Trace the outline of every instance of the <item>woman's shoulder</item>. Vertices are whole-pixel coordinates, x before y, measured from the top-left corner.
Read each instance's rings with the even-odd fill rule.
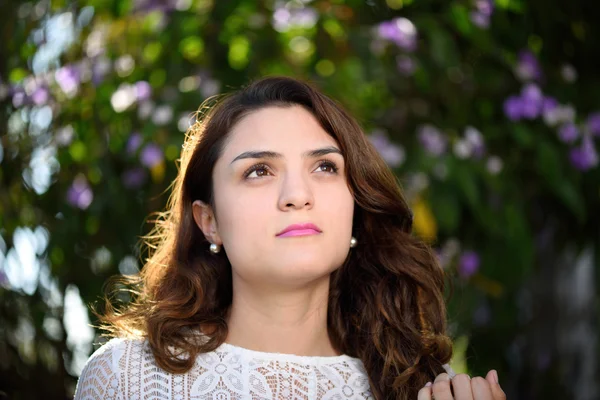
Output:
[[[95,350],[86,362],[78,381],[75,394],[75,399],[118,398],[119,391],[121,384],[120,374],[128,363],[126,358],[134,354],[138,354],[142,353],[146,342],[144,339],[130,338],[112,338]]]
[[[104,362],[110,360],[110,361],[114,370],[119,368],[119,362],[123,357],[132,352],[139,352],[144,348],[147,342],[146,339],[140,338],[129,338],[117,337],[109,340],[103,344],[91,354],[86,364]]]

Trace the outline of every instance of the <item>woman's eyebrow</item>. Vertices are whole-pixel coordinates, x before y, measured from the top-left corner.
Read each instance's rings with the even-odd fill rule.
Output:
[[[265,151],[260,150],[256,151],[247,151],[240,154],[231,161],[230,165],[238,160],[250,158],[269,158],[267,159],[283,158],[283,155],[279,153],[271,151]],[[337,147],[331,146],[321,148],[307,151],[302,154],[302,158],[310,158],[319,157],[328,154],[332,153],[336,153],[342,155],[341,151]]]

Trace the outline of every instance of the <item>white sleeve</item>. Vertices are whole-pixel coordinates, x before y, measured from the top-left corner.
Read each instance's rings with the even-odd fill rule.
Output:
[[[443,367],[449,376],[451,380],[456,374],[452,368],[449,364],[443,364]]]
[[[78,380],[75,393],[74,400],[100,400],[105,399],[122,400],[123,398],[121,379],[119,368],[119,360],[124,351],[125,344],[123,339],[112,339],[94,352],[87,361]]]

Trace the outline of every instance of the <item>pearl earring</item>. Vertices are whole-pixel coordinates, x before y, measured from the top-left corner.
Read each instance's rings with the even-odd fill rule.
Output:
[[[350,247],[352,248],[356,246],[357,244],[357,239],[353,237],[352,237],[350,241]]]
[[[214,243],[213,242],[210,246],[210,251],[215,254],[219,253],[220,249],[220,246]]]

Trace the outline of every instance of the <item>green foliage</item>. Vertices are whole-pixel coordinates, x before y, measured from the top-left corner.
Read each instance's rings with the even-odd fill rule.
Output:
[[[73,357],[90,355],[91,346],[77,347],[67,340],[63,318],[65,292],[75,286],[86,305],[99,299],[106,278],[143,264],[138,239],[152,226],[144,221],[151,213],[164,208],[189,119],[205,98],[235,89],[262,75],[283,74],[312,80],[355,115],[372,139],[380,131],[388,142],[376,145],[401,180],[409,201],[423,200],[418,210],[431,209],[431,215],[419,215],[415,232],[436,232],[435,245],[457,290],[449,304],[451,333],[466,350],[459,363],[476,375],[495,367],[514,392],[550,398],[563,390],[556,379],[560,366],[517,366],[511,352],[521,335],[531,329],[531,320],[521,318],[519,294],[542,267],[543,256],[569,245],[581,246],[598,227],[600,169],[592,157],[599,139],[586,119],[600,108],[600,83],[594,53],[600,28],[592,18],[600,5],[551,1],[496,0],[490,15],[477,8],[487,2],[425,0],[276,2],[191,0],[187,1],[67,1],[25,2],[11,0],[1,14],[0,80],[0,344],[3,359],[0,389],[19,398],[64,398],[71,395],[81,363],[70,365]],[[540,107],[535,117],[514,116],[529,107],[538,89],[574,113],[554,124]],[[19,259],[17,233],[28,227],[40,250],[31,258]],[[15,283],[16,268],[39,268],[39,278],[30,290]],[[540,78],[523,76],[522,50],[529,50],[539,64]],[[561,226],[560,237],[548,247],[538,245],[551,220]],[[402,17],[395,41],[378,30],[379,24]],[[579,127],[579,137],[568,141],[558,133],[569,122]],[[469,251],[479,259],[472,272],[464,270]],[[506,100],[519,95],[518,107],[510,112]],[[586,157],[575,151],[588,143]],[[27,385],[33,374],[40,385]]]

